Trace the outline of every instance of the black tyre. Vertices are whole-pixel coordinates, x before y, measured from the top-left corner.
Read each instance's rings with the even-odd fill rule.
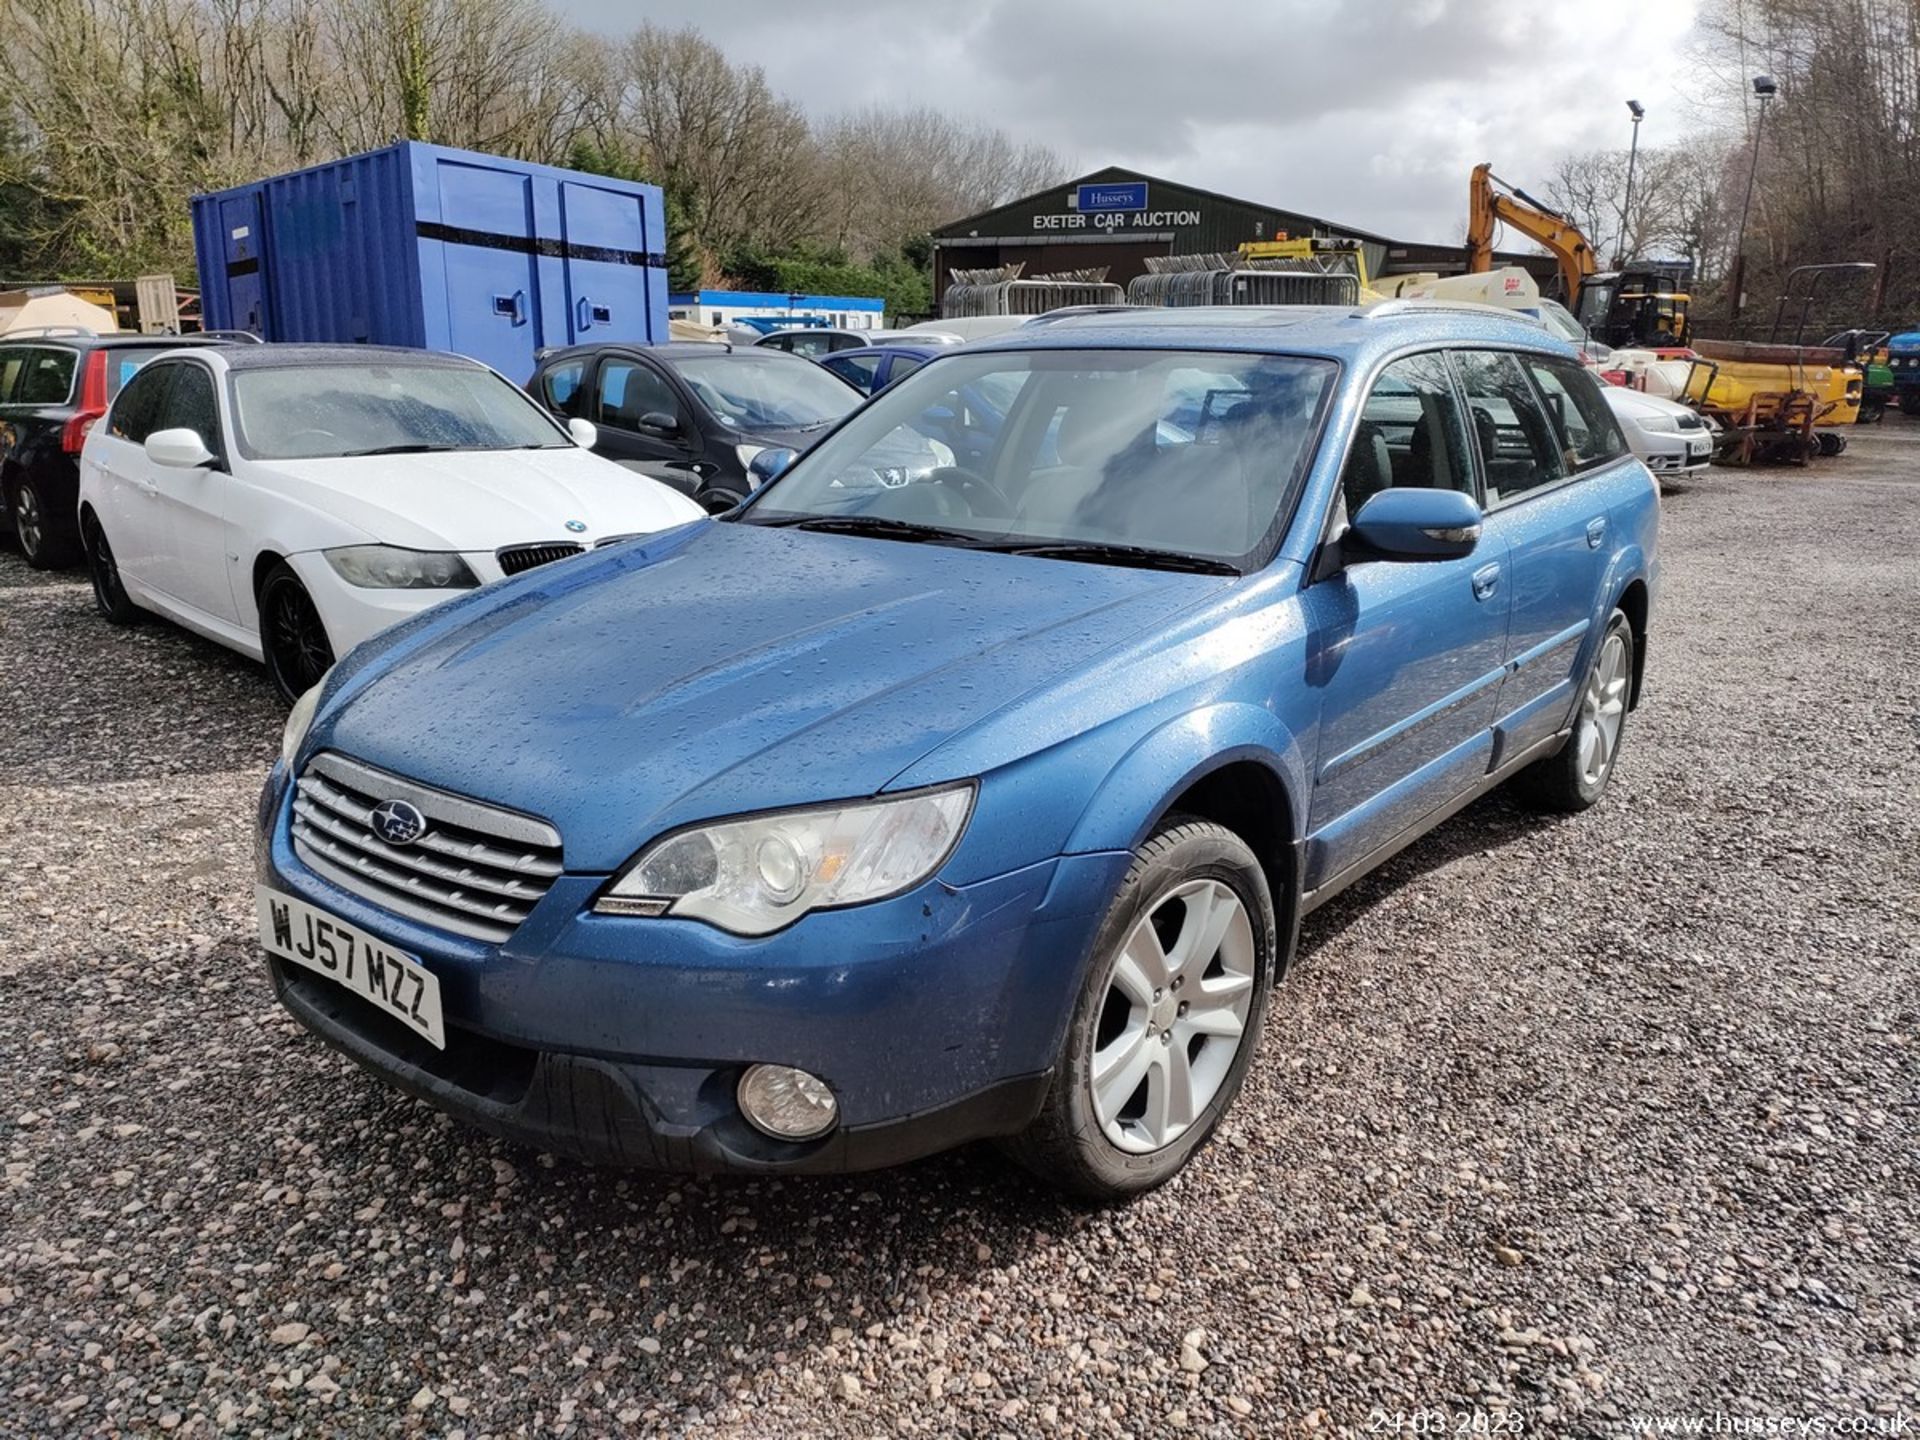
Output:
[[[1614,768],[1622,743],[1632,691],[1634,667],[1634,635],[1625,613],[1614,609],[1596,652],[1585,682],[1571,735],[1559,752],[1532,765],[1515,777],[1513,786],[1516,796],[1535,808],[1572,814],[1589,808],[1601,797]]]
[[[131,600],[124,587],[106,533],[97,518],[89,516],[82,521],[84,555],[97,609],[110,623],[129,627],[139,621],[142,612]]]
[[[1920,387],[1909,386],[1901,389],[1899,393],[1899,406],[1903,414],[1911,416],[1920,416]]]
[[[1053,1186],[1088,1199],[1111,1203],[1152,1189],[1173,1178],[1208,1139],[1237,1094],[1258,1045],[1273,978],[1283,966],[1273,901],[1257,858],[1239,837],[1222,826],[1186,817],[1170,817],[1139,850],[1101,927],[1043,1108],[1027,1130],[1001,1143],[1011,1156]]]
[[[29,477],[16,482],[8,497],[11,523],[24,557],[33,568],[41,570],[69,568],[79,557],[79,549],[65,526],[47,504],[38,482]]]
[[[262,647],[268,671],[282,697],[291,703],[320,681],[334,662],[334,652],[318,610],[296,573],[283,561],[270,570],[260,589],[259,610]]]

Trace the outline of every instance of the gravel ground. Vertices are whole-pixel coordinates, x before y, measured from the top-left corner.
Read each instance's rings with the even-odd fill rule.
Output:
[[[698,1181],[601,1172],[493,1143],[381,1089],[278,1013],[252,948],[248,819],[282,719],[257,669],[166,625],[109,630],[77,577],[44,578],[0,552],[0,1429],[8,1434],[660,1434],[746,1437],[1412,1433],[1408,1413],[1441,1407],[1482,1434],[1624,1434],[1633,1415],[1920,1416],[1920,641],[1920,426],[1896,416],[1811,472],[1719,473],[1666,503],[1665,575],[1648,684],[1612,794],[1589,816],[1543,824],[1492,798],[1314,917],[1229,1130],[1176,1184],[1117,1214],[1066,1207],[984,1149],[847,1181]]]

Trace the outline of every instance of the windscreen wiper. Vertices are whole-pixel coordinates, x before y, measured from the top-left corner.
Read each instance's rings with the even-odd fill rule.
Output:
[[[826,515],[822,516],[785,517],[766,520],[743,518],[740,523],[827,533],[863,535],[914,542],[955,544],[973,547],[983,546],[980,537],[951,529],[885,517],[856,515]]]
[[[341,458],[356,458],[389,455],[447,452],[471,447],[419,442],[408,442],[384,446],[341,452]]]
[[[1131,545],[1094,542],[1060,542],[1038,543],[1007,542],[986,547],[1005,553],[1035,557],[1077,560],[1114,565],[1219,575],[1238,575],[1242,573],[1238,566],[1220,559]]]

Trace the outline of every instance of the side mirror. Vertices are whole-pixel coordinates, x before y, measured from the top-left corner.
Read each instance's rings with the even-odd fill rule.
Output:
[[[569,435],[580,448],[592,450],[597,443],[597,428],[594,424],[580,417],[573,417],[567,421],[566,428]]]
[[[1473,497],[1457,491],[1428,488],[1394,488],[1378,492],[1365,502],[1351,521],[1347,538],[1366,556],[1394,561],[1421,561],[1455,559],[1472,554],[1482,533],[1483,516]]]
[[[158,466],[180,469],[202,468],[215,463],[216,457],[210,452],[197,432],[185,427],[152,432],[144,443],[145,454],[150,462]]]
[[[673,436],[680,433],[680,424],[676,417],[666,413],[657,411],[644,413],[639,420],[639,427],[642,431],[663,436]]]
[[[752,486],[756,489],[770,483],[790,468],[799,455],[796,450],[784,447],[772,447],[761,451],[752,458],[747,467]]]

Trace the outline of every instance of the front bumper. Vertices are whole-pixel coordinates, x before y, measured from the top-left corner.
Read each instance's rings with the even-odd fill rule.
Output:
[[[259,862],[263,882],[337,914],[418,957],[439,976],[449,1035],[439,1052],[330,981],[268,959],[276,996],[309,1029],[391,1083],[502,1138],[596,1162],[675,1170],[836,1171],[884,1166],[1024,1127],[1042,1100],[1094,933],[1129,861],[1125,854],[1065,856],[960,888],[933,881],[891,901],[811,915],[779,934],[750,941],[693,921],[595,916],[589,909],[606,876],[563,874],[511,939],[495,947],[396,916],[310,872],[292,852],[287,832],[287,773],[277,765],[262,796]],[[841,1126],[812,1142],[776,1142],[748,1126],[733,1100],[739,1073],[755,1061],[796,1066],[826,1079],[840,1103]]]
[[[473,586],[457,589],[382,589],[351,586],[341,579],[321,552],[309,551],[290,556],[288,562],[300,578],[320,614],[335,656],[343,656],[356,645],[428,608],[472,592]]]

